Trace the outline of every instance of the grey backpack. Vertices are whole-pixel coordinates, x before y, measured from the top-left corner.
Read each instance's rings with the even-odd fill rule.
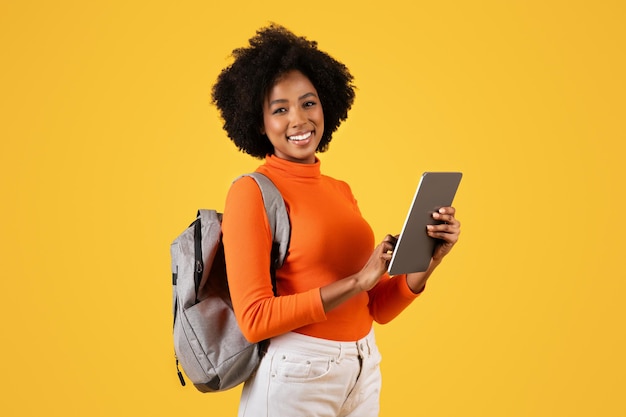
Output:
[[[174,320],[173,331],[176,365],[181,384],[186,385],[178,366],[179,362],[187,376],[200,392],[215,392],[230,389],[247,380],[257,367],[262,355],[262,343],[254,344],[248,342],[242,334],[234,315],[227,282],[221,227],[221,214],[213,210],[200,209],[195,221],[173,241],[170,248],[172,265],[173,289],[173,310]],[[289,218],[281,194],[267,177],[257,172],[245,175],[255,179],[262,193],[268,220],[273,234],[274,250],[267,256],[272,256],[271,270],[274,287],[274,271],[282,266],[288,250],[290,231]]]

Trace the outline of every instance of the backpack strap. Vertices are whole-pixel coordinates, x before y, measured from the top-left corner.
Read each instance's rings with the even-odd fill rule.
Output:
[[[252,172],[238,177],[238,179],[244,176],[252,177],[257,183],[261,191],[265,206],[266,212],[273,238],[273,242],[277,245],[277,256],[274,260],[273,268],[277,269],[282,266],[287,255],[290,239],[290,223],[289,218],[284,201],[280,192],[272,181],[266,176],[258,172]]]

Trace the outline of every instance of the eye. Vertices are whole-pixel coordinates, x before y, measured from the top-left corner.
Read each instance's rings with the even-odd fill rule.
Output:
[[[280,114],[286,112],[286,109],[281,107],[279,108],[277,108],[273,109],[271,114],[273,115]]]
[[[308,107],[312,107],[318,104],[316,103],[318,102],[313,101],[307,101],[303,103],[303,107],[308,108]]]

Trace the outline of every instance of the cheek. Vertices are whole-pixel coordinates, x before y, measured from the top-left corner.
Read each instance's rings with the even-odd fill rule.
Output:
[[[265,133],[269,138],[277,137],[281,137],[284,135],[285,129],[284,123],[279,120],[274,119],[270,118],[264,119],[264,127]]]
[[[320,106],[317,110],[316,108],[315,118],[317,125],[323,127],[324,123],[324,115],[323,111],[321,107]]]

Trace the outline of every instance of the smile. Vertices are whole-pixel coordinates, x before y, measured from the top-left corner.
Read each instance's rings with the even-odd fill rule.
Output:
[[[291,141],[300,141],[308,139],[312,134],[313,133],[309,131],[309,132],[299,135],[290,136],[287,138]]]

